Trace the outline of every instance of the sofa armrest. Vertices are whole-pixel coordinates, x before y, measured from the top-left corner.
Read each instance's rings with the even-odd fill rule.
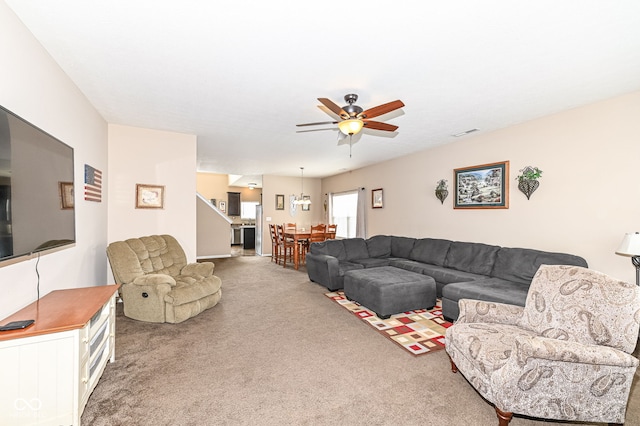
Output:
[[[190,263],[183,267],[180,273],[182,275],[188,276],[207,277],[212,275],[215,267],[214,263],[210,262],[200,262],[198,263]]]
[[[606,346],[588,345],[576,342],[538,336],[522,337],[516,338],[516,356],[519,362],[523,363],[532,358],[558,362],[565,362],[571,364],[578,363],[599,366],[627,367],[636,368],[639,363],[638,359],[620,350]]]
[[[315,254],[310,252],[306,254],[306,260],[308,276],[311,281],[321,284],[328,288],[334,288],[335,280],[339,275],[339,262],[337,258],[333,256],[322,254]]]
[[[547,338],[532,335],[515,337],[515,346],[503,367],[496,370],[491,374],[490,383],[493,392],[492,402],[503,411],[515,412],[529,416],[538,416],[542,407],[557,414],[552,418],[577,421],[593,421],[605,423],[624,423],[625,412],[638,360],[625,352],[607,346],[585,345],[580,343]],[[540,405],[532,404],[532,401],[539,401]]]
[[[460,299],[458,303],[460,313],[456,322],[465,323],[495,323],[513,325],[517,325],[523,313],[524,308],[520,306],[501,303],[484,301],[471,299]]]
[[[142,286],[154,286],[163,284],[167,284],[171,287],[175,287],[176,283],[174,278],[168,275],[164,274],[148,274],[136,278],[131,284]]]

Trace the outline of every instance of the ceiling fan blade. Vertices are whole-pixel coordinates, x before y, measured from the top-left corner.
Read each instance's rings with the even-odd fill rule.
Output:
[[[405,106],[403,102],[399,100],[391,102],[374,107],[366,110],[359,114],[359,117],[366,118],[371,118],[379,116],[395,110],[401,108]]]
[[[339,121],[343,120],[342,119],[339,115],[330,110],[324,105],[317,105],[318,108],[333,119]]]
[[[296,126],[300,127],[303,126],[322,125],[331,124],[336,124],[339,122],[337,121],[330,121],[326,122],[317,122],[311,123],[297,124]]]
[[[302,130],[297,130],[296,133],[314,132],[319,131],[333,130],[337,130],[337,128],[324,128],[320,129],[316,129]],[[338,133],[340,133],[339,131]]]
[[[336,104],[330,100],[326,98],[318,98],[318,100],[330,110],[336,114],[343,118],[349,118],[349,114],[348,114],[340,107]]]
[[[377,121],[363,120],[364,122],[364,127],[368,129],[372,129],[392,132],[398,129],[398,126],[392,125],[390,124]]]

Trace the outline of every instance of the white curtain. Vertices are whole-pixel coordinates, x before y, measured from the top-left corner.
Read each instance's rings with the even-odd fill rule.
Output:
[[[328,193],[327,195],[326,193],[325,206],[326,206],[325,211],[326,220],[325,223],[328,224],[332,224],[332,201],[333,193]]]
[[[366,238],[366,191],[364,187],[361,187],[358,192],[357,210],[356,217],[356,238]]]

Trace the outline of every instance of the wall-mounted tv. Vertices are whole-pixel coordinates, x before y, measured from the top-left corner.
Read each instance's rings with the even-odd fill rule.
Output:
[[[59,140],[4,108],[0,106],[0,266],[6,265],[39,252],[60,248],[75,243],[75,216],[73,190],[74,178],[74,164],[73,149]]]

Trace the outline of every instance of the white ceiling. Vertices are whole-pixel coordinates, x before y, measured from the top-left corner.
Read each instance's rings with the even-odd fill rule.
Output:
[[[246,176],[246,183],[264,174],[298,176],[303,165],[305,177],[325,177],[457,140],[450,135],[474,128],[487,132],[556,112],[640,89],[640,0],[543,0],[529,1],[495,0],[430,1],[424,0],[354,2],[258,0],[228,2],[195,0],[113,0],[100,2],[81,0],[5,0],[109,123],[196,134],[198,138],[198,170]],[[296,124],[332,120],[318,106],[317,97],[327,97],[342,107],[346,93],[357,93],[363,109],[398,99],[405,103],[403,110],[376,119],[400,126],[395,134],[367,130],[355,138],[350,159],[348,143],[338,144],[337,130],[296,133]]]

